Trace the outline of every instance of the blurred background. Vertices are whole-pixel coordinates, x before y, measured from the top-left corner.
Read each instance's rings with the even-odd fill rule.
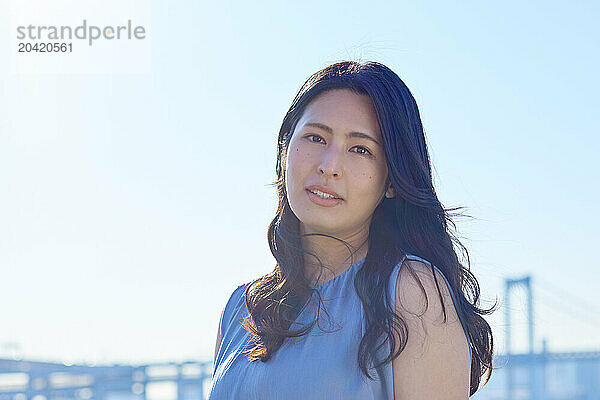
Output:
[[[427,137],[437,194],[445,207],[464,206],[473,219],[456,219],[460,235],[471,256],[471,270],[481,283],[481,307],[500,301],[500,309],[487,319],[493,328],[497,369],[473,399],[599,399],[600,387],[600,304],[596,247],[600,241],[597,201],[600,194],[598,91],[600,6],[595,2],[461,2],[460,8],[444,2],[268,2],[66,1],[0,0],[0,140],[0,328],[0,398],[165,399],[202,398],[209,383],[219,315],[234,288],[272,270],[275,264],[266,241],[267,226],[276,211],[276,193],[269,185],[275,178],[276,138],[284,115],[302,82],[316,70],[339,60],[378,61],[393,69],[410,88],[419,106]],[[96,25],[144,25],[145,40],[75,42],[72,54],[18,54],[17,25],[81,25],[83,20]]]

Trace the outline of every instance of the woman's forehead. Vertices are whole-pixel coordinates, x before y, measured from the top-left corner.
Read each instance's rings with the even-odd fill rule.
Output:
[[[335,131],[347,131],[339,133],[344,133],[352,131],[363,132],[371,136],[375,136],[380,143],[381,136],[379,127],[379,123],[371,98],[367,95],[354,93],[348,90],[335,90],[327,92],[321,94],[311,101],[304,111],[301,118],[298,122],[296,130],[300,130],[308,124],[320,124],[331,128]]]

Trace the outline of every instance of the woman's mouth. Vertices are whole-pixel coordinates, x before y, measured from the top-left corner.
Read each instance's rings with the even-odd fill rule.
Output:
[[[314,203],[318,205],[329,207],[337,205],[343,202],[343,199],[335,197],[329,194],[322,192],[318,190],[312,190],[306,189],[309,199]]]

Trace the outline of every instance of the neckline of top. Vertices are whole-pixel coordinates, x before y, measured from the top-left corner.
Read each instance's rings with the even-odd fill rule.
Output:
[[[338,280],[342,277],[348,274],[348,272],[352,270],[357,267],[357,266],[362,264],[366,257],[363,257],[348,268],[340,274],[326,281],[325,282],[315,286],[312,286],[312,289],[321,289],[328,286],[333,282]]]

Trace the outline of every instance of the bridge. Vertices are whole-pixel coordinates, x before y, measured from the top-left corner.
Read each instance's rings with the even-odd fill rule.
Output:
[[[76,365],[17,359],[0,359],[0,400],[205,400],[209,388],[212,371],[212,361],[192,361],[177,363],[162,363],[139,365]],[[495,355],[492,379],[471,398],[479,400],[600,400],[600,351],[568,352],[548,352],[545,339],[540,352],[534,352],[534,306],[531,276],[505,280],[505,292],[506,354]],[[521,287],[526,290],[528,351],[514,354],[511,347],[511,291]],[[591,305],[577,305],[573,298],[570,308],[564,311],[581,319],[581,308]],[[562,293],[561,298],[563,306],[569,303],[567,294]],[[555,295],[557,289],[551,289],[551,293]]]

